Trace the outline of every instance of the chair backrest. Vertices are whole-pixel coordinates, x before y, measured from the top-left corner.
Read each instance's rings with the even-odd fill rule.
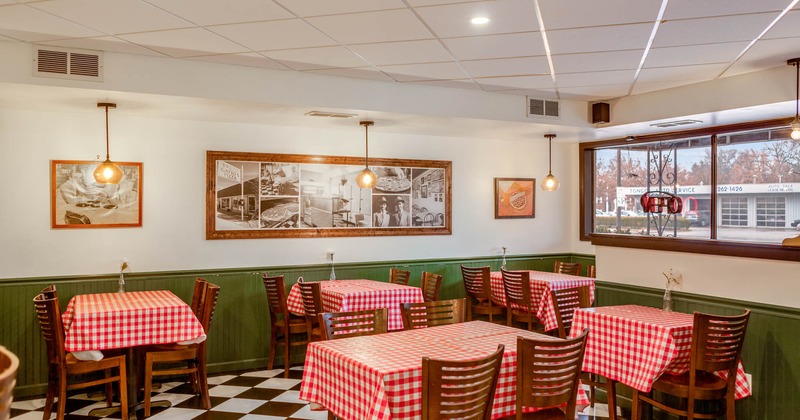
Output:
[[[690,364],[690,381],[693,381],[697,370],[711,372],[728,371],[728,386],[734,386],[738,364],[744,341],[750,314],[748,309],[743,314],[734,316],[721,316],[694,312],[692,342],[692,354]]]
[[[491,298],[490,267],[466,267],[462,265],[461,267],[463,282],[467,296],[480,302],[489,301]]]
[[[390,283],[404,285],[408,285],[410,276],[410,271],[401,270],[394,268],[390,268]]]
[[[368,310],[319,314],[320,325],[322,326],[324,340],[338,339],[352,337],[380,334],[388,332],[388,308],[377,308],[379,309]]]
[[[504,350],[504,345],[500,344],[496,351],[484,358],[478,359],[453,361],[433,359],[425,356],[422,360],[422,420],[468,418],[490,420],[496,385]]]
[[[268,308],[270,315],[270,321],[273,326],[279,321],[284,321],[289,319],[289,314],[287,304],[287,298],[284,280],[284,276],[278,276],[268,277],[266,273],[261,276],[262,278],[268,302]]]
[[[64,345],[65,338],[58,298],[52,295],[56,292],[52,292],[43,292],[36,296],[33,301],[41,332],[46,343],[49,363],[59,365],[66,363]]]
[[[423,272],[422,275],[421,286],[425,303],[426,302],[430,302],[438,300],[438,297],[442,279],[441,275],[429,272]]]
[[[565,419],[574,419],[576,410],[576,399],[578,391],[579,380],[585,351],[585,344],[588,330],[584,330],[582,334],[573,339],[562,340],[552,339],[530,339],[522,337],[517,337],[517,413],[521,413],[523,407],[536,407],[543,408],[566,404]]]
[[[206,287],[205,297],[203,301],[200,315],[198,318],[206,333],[208,335],[211,325],[220,289],[220,287],[209,282]]]
[[[19,366],[19,360],[16,355],[8,350],[4,347],[0,345],[0,420],[7,420],[10,416],[10,410],[13,397],[13,392],[16,382],[16,377]]]
[[[587,277],[596,278],[596,265],[592,264],[587,266]]]
[[[430,327],[464,322],[465,318],[466,298],[458,299],[417,303],[405,303],[401,304],[401,309],[404,328],[406,330],[425,327]]]
[[[581,286],[579,287],[569,288],[557,290],[552,290],[551,293],[560,338],[565,338],[569,335],[572,324],[574,313],[577,308],[586,308],[591,306],[591,300],[589,286]]]
[[[195,281],[192,297],[191,306],[193,312],[198,318],[202,309],[202,304],[205,296],[206,290],[208,283],[204,278],[197,277]]]
[[[533,309],[533,303],[531,298],[530,277],[530,272],[526,271],[510,271],[502,269],[503,283],[506,300],[507,305],[515,305],[519,307],[525,308],[531,313]]]
[[[574,263],[559,261],[554,262],[554,272],[556,273],[574,275],[579,276],[582,265],[581,263]]]
[[[320,282],[298,282],[297,285],[300,290],[304,310],[307,320],[315,324],[317,323],[317,316],[324,312],[321,294],[321,286]]]

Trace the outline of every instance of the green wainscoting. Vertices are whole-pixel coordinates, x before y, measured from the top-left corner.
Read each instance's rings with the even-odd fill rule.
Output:
[[[315,265],[126,274],[126,291],[168,289],[189,303],[195,277],[203,277],[220,286],[221,291],[208,344],[209,371],[216,372],[265,367],[269,329],[266,300],[260,278],[263,271],[273,275],[285,275],[287,286],[294,284],[300,275],[309,280],[328,279],[331,266]],[[738,418],[763,420],[795,418],[800,411],[800,402],[794,398],[800,389],[800,309],[673,292],[674,310],[689,313],[695,310],[723,314],[739,313],[746,307],[752,311],[743,357],[745,370],[753,376],[753,396],[736,404]],[[115,292],[117,287],[117,275],[49,278],[0,279],[0,343],[20,356],[21,363],[15,395],[20,397],[44,393],[47,376],[44,345],[34,315],[32,298],[48,284],[57,284],[62,311],[71,297],[77,294]],[[336,279],[366,278],[388,282],[388,268],[395,267],[412,271],[411,285],[419,285],[422,271],[430,271],[445,276],[441,291],[441,299],[464,297],[459,265],[478,266],[489,265],[495,270],[499,269],[500,258],[494,256],[482,258],[375,262],[336,264]],[[660,307],[663,290],[611,283],[598,279],[597,284],[597,305],[635,304]],[[555,260],[581,262],[585,266],[595,261],[591,255],[549,254],[507,257],[508,268],[551,271]],[[620,385],[621,405],[629,404],[625,397],[631,393]],[[302,352],[296,352],[292,362],[302,362]]]

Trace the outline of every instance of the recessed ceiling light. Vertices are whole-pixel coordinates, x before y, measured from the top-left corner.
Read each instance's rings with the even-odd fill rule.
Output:
[[[471,24],[480,25],[486,24],[491,21],[490,20],[488,17],[475,17],[470,20]]]
[[[358,116],[358,114],[344,113],[331,112],[319,111],[310,111],[303,114],[306,116],[320,117],[341,118],[352,118]]]
[[[687,120],[679,120],[663,122],[662,123],[650,124],[651,127],[662,128],[666,128],[685,125],[698,124],[703,122],[699,120],[685,119]]]

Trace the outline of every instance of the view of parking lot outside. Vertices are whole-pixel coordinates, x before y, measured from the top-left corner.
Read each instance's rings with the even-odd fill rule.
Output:
[[[709,239],[711,235],[711,137],[701,137],[674,141],[609,147],[595,151],[595,214],[594,233],[601,233],[658,236],[657,223],[668,221],[662,236],[675,236],[688,239]],[[740,242],[780,243],[784,238],[797,236],[800,222],[800,141],[791,140],[787,128],[720,134],[717,143],[717,205],[715,221],[717,225],[717,239]],[[639,203],[639,198],[644,192],[660,190],[676,194],[682,198],[683,208],[681,212],[668,218],[666,213],[646,215]],[[648,179],[652,180],[648,190]]]

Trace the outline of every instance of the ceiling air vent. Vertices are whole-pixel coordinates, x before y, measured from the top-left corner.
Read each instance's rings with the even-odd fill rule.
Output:
[[[33,72],[34,76],[78,80],[103,81],[102,68],[102,52],[96,51],[79,50],[50,47],[40,47],[36,46],[34,50],[35,55]]]
[[[528,102],[527,112],[528,110],[528,116],[560,117],[559,116],[560,105],[558,101],[553,101],[541,99],[527,98]]]

